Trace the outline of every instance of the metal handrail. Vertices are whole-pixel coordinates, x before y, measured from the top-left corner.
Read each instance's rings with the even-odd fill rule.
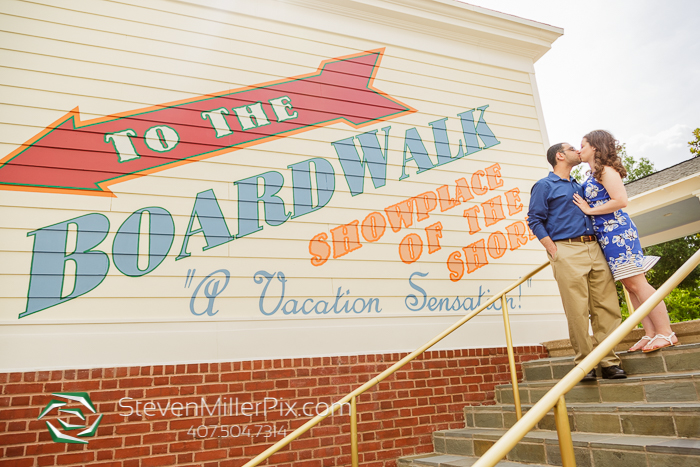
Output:
[[[650,297],[614,331],[604,340],[579,364],[549,391],[488,450],[472,467],[493,467],[510,452],[525,435],[556,405],[555,414],[563,467],[576,467],[569,424],[563,397],[619,343],[696,267],[700,264],[700,249],[689,259]]]
[[[517,379],[507,305],[506,294],[514,289],[551,264],[546,262],[532,271],[491,298],[481,306],[465,316],[437,336],[384,371],[331,405],[327,410],[313,418],[242,466],[245,467],[255,467],[315,426],[349,401],[351,402],[351,454],[353,467],[358,467],[356,396],[357,397],[391,375],[410,362],[484,310],[499,299],[501,299],[511,376],[517,419],[522,417]]]

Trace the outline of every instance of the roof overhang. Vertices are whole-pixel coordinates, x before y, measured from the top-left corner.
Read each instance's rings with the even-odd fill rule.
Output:
[[[630,196],[627,210],[638,229],[642,246],[648,246],[665,242],[700,232],[700,172],[695,172]],[[691,160],[665,170],[675,169],[682,172],[684,168],[688,171],[699,165],[696,160]],[[645,183],[654,182],[651,178],[664,171],[645,177]]]

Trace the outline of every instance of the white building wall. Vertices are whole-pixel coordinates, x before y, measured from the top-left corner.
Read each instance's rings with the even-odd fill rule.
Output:
[[[548,173],[544,152],[548,145],[532,66],[562,30],[455,2],[418,0],[408,2],[318,1],[147,1],[68,0],[61,2],[8,0],[0,3],[0,102],[0,368],[4,371],[184,362],[223,361],[414,350],[466,312],[446,309],[445,303],[475,306],[547,260],[538,242],[526,236],[520,247],[505,229],[525,220],[530,186]],[[378,56],[367,92],[377,90],[405,109],[359,125],[338,118],[232,148],[205,117],[169,126],[184,136],[197,121],[196,139],[181,136],[173,150],[148,151],[139,132],[131,139],[140,157],[131,156],[105,135],[127,130],[133,119],[147,119],[146,127],[163,127],[156,111],[164,106],[182,107],[231,90],[278,87],[279,92],[304,75],[312,84],[303,89],[340,114],[357,111],[352,102],[331,101],[314,79],[323,65],[373,54]],[[384,209],[403,201],[417,211],[424,193],[455,195],[456,180],[464,178],[473,197],[441,212],[439,205],[425,216],[412,212],[411,225],[394,232],[389,224],[380,239],[369,243],[358,229],[361,247],[319,265],[312,264],[313,253],[332,246],[332,229],[364,220],[372,212],[390,222]],[[517,346],[566,337],[566,323],[551,272],[546,270],[511,294],[513,335]],[[265,206],[259,202],[260,230],[241,236],[239,217],[242,204],[239,181],[274,171],[285,180],[277,195],[290,217],[281,224],[265,217]],[[358,155],[364,156],[358,135],[375,132],[382,151],[386,151],[386,180],[376,185],[365,167],[363,191],[353,195],[334,143],[352,138]],[[333,168],[334,191],[326,206],[296,217],[304,192],[300,183],[295,196],[290,166],[316,157]],[[504,346],[501,311],[490,309],[440,344],[438,348]],[[208,247],[203,233],[185,234],[201,226],[193,211],[198,193],[213,193],[223,218],[233,240]],[[501,238],[509,239],[504,251],[487,253],[488,264],[451,281],[450,254],[465,259],[464,247]],[[128,218],[139,227],[138,250],[126,248],[123,265],[138,255],[135,267],[149,273],[136,277],[124,273],[114,260],[115,237]],[[71,255],[94,227],[102,240],[89,248],[110,264],[106,274],[87,260]],[[467,138],[460,115],[466,112],[479,122],[480,150],[456,159]],[[153,206],[164,216],[160,237],[132,213]],[[452,161],[439,165],[435,132],[444,120]],[[483,203],[494,199],[503,203],[504,218],[486,226]],[[68,301],[75,285],[92,283],[83,272],[105,276],[99,285]],[[100,185],[76,188],[75,177],[104,170]],[[416,133],[427,152],[429,168],[420,171],[413,148]],[[229,105],[226,119],[234,136],[267,128],[245,130]],[[155,257],[154,244],[169,241],[168,218],[173,226],[172,243],[165,258]],[[471,234],[464,212],[477,206],[479,230]],[[71,117],[80,131],[49,139]],[[173,146],[162,128],[150,145]],[[144,168],[138,165],[149,157],[160,157],[165,166]],[[267,101],[262,102],[271,126],[280,124]],[[199,153],[206,144],[220,144],[216,155]],[[307,112],[292,99],[286,115]],[[47,247],[64,270],[47,265]],[[178,161],[178,153],[188,144],[192,158]],[[176,260],[187,238],[190,256]],[[409,251],[407,236],[424,244]],[[442,234],[429,243],[426,227]],[[309,243],[318,234],[328,235],[326,243]],[[103,233],[97,218],[104,216],[109,224]],[[319,203],[314,180],[312,202]],[[95,134],[82,140],[87,128]],[[63,237],[65,249],[54,246]],[[64,281],[58,296],[55,284]]]

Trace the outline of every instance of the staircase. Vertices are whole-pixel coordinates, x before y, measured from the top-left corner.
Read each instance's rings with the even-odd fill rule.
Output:
[[[571,429],[577,467],[700,467],[700,343],[678,346],[647,354],[618,352],[629,378],[620,380],[602,380],[579,383],[565,396]],[[511,384],[496,387],[496,405],[464,408],[466,428],[433,432],[434,453],[398,459],[398,467],[469,467],[516,422]],[[529,465],[535,467],[562,465],[552,411],[497,466],[502,467]],[[523,363],[524,380],[519,386],[523,412],[527,411],[562,377],[574,367],[573,357],[557,357]]]

